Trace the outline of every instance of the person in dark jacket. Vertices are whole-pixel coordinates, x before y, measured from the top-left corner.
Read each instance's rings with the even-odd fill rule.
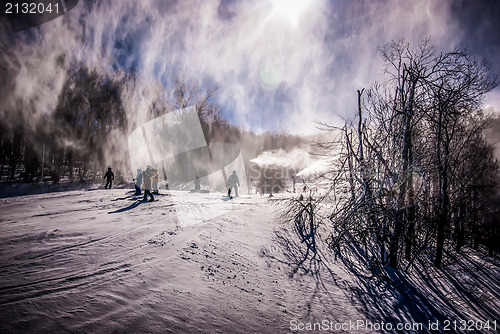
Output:
[[[109,185],[109,189],[111,189],[112,183],[112,182],[114,179],[114,173],[112,171],[111,167],[108,167],[108,169],[103,178],[107,179],[106,180],[105,190],[106,189],[108,189],[108,185]]]
[[[201,190],[200,184],[201,180],[200,180],[199,176],[196,176],[195,181],[194,180],[195,185],[194,192],[200,192]]]
[[[151,194],[152,182],[152,174],[153,172],[150,166],[147,166],[147,170],[142,173],[144,185],[144,196],[143,201],[147,201],[148,195],[151,197],[149,201],[151,202],[155,200],[154,199],[152,192]]]
[[[137,169],[137,175],[135,179],[132,179],[135,181],[135,185],[136,195],[141,195],[142,177],[142,169]]]
[[[238,176],[236,175],[236,171],[234,171],[233,170],[232,175],[229,176],[228,181],[229,188],[228,191],[228,197],[232,198],[231,195],[231,190],[233,187],[234,191],[235,197],[238,197],[238,186],[240,186],[240,184]]]

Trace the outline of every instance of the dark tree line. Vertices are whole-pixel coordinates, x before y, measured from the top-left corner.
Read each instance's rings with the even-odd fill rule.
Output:
[[[63,178],[78,181],[94,181],[109,166],[119,166],[122,170],[115,170],[116,177],[121,178],[123,173],[129,172],[128,161],[127,135],[139,124],[135,123],[137,110],[126,111],[124,99],[132,97],[142,88],[137,86],[138,79],[136,73],[123,74],[115,72],[113,76],[89,69],[82,64],[74,64],[67,70],[65,82],[59,95],[56,108],[34,124],[25,118],[26,110],[20,111],[10,110],[8,117],[1,118],[0,127],[0,151],[2,155],[0,171],[1,181],[14,182],[38,182],[43,175],[45,181],[57,183]],[[212,84],[207,84],[201,87],[179,79],[174,79],[173,97],[169,99],[163,89],[149,101],[149,109],[141,120],[146,121],[177,109],[196,104],[202,126],[208,142],[218,136],[237,137],[238,133],[222,118],[220,109],[213,100],[218,87]],[[21,119],[14,117],[17,112]]]
[[[467,50],[439,53],[426,39],[414,50],[404,42],[391,43],[380,50],[386,64],[386,81],[368,90],[358,90],[358,108],[355,121],[340,128],[324,125],[329,130],[337,131],[338,135],[336,141],[320,145],[338,159],[330,172],[322,176],[330,182],[331,187],[323,197],[304,202],[294,202],[302,216],[311,201],[316,208],[315,223],[310,233],[322,233],[326,247],[351,259],[356,258],[371,269],[385,266],[409,268],[417,259],[431,262],[437,267],[442,267],[444,254],[449,251],[460,251],[466,244],[476,249],[481,245],[486,246],[491,254],[499,250],[498,191],[498,162],[495,158],[493,146],[486,141],[484,134],[490,120],[481,112],[483,96],[497,86],[497,78],[489,73],[489,64],[485,61],[475,61]]]
[[[69,76],[60,95],[58,105],[53,116],[53,124],[50,135],[57,139],[51,141],[50,151],[54,154],[54,160],[59,161],[53,168],[53,177],[57,179],[61,174],[61,167],[66,168],[65,172],[71,180],[76,174],[79,180],[85,180],[89,171],[95,172],[102,171],[106,164],[114,164],[113,157],[106,157],[108,145],[113,145],[109,141],[109,136],[112,131],[120,131],[126,133],[127,129],[127,118],[122,99],[123,81],[114,80],[108,76],[103,76],[84,67],[79,67],[68,72]]]
[[[43,176],[46,181],[59,182],[63,176],[71,180],[86,181],[93,179],[109,164],[113,164],[113,158],[109,154],[110,149],[109,136],[115,131],[127,133],[127,119],[122,98],[122,93],[126,79],[118,80],[89,69],[81,65],[73,65],[67,72],[67,76],[54,111],[45,115],[36,122],[23,118],[27,111],[17,111],[20,118],[17,122],[15,118],[3,119],[0,123],[0,149],[2,153],[1,172],[2,181],[37,182]]]
[[[171,90],[153,86],[146,96],[148,109],[142,117],[136,117],[139,110],[126,110],[125,104],[132,99],[143,98],[144,88],[137,83],[141,80],[136,73],[121,73],[105,74],[88,68],[82,64],[73,63],[67,70],[65,82],[59,94],[57,104],[54,110],[47,111],[44,116],[37,120],[30,119],[30,110],[4,110],[0,116],[0,182],[39,182],[43,176],[44,181],[57,183],[63,180],[91,182],[99,178],[108,166],[112,165],[119,182],[125,174],[130,172],[127,140],[128,134],[138,126],[137,120],[144,122],[172,111],[194,105],[197,110],[203,132],[208,146],[216,142],[239,144],[246,162],[265,150],[290,146],[299,139],[285,134],[270,134],[257,135],[251,132],[243,132],[225,119],[217,101],[219,86],[208,80],[200,82],[192,81],[179,77],[173,78]],[[62,67],[64,63],[64,57],[60,57],[59,62]]]

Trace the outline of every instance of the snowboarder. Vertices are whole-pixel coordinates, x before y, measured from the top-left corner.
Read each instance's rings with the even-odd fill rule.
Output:
[[[151,184],[152,170],[150,166],[147,166],[146,172],[145,170],[142,174],[142,175],[144,183],[144,196],[143,201],[147,201],[148,195],[151,197],[149,201],[154,201],[154,198],[152,193],[151,192]]]
[[[152,172],[152,185],[153,193],[155,194],[159,194],[158,186],[159,178],[158,170],[157,169],[153,169]]]
[[[234,171],[233,170],[232,175],[229,176],[228,181],[229,188],[228,191],[228,197],[232,198],[231,197],[231,189],[234,188],[235,197],[238,197],[238,186],[240,186],[240,184],[238,176],[236,175],[236,171]]]
[[[194,192],[200,192],[201,188],[200,189],[200,184],[201,180],[200,180],[199,176],[196,176],[195,181],[194,180],[195,185]]]
[[[135,179],[132,179],[135,181],[135,185],[136,195],[141,195],[142,176],[142,169],[137,169],[137,175]]]
[[[108,185],[109,185],[109,189],[111,189],[112,183],[112,182],[114,179],[114,173],[112,171],[111,167],[108,167],[108,169],[103,178],[107,179],[106,180],[105,190],[106,189],[108,189]]]

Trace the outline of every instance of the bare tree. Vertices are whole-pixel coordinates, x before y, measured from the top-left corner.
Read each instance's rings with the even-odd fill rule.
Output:
[[[330,248],[340,253],[349,251],[374,270],[385,264],[395,268],[405,262],[408,268],[421,253],[434,249],[434,266],[441,267],[445,240],[455,238],[458,250],[464,245],[464,232],[471,234],[480,215],[480,198],[486,196],[485,185],[494,183],[498,166],[482,135],[485,125],[484,117],[480,112],[483,96],[497,85],[496,77],[490,75],[488,63],[475,61],[467,50],[439,53],[426,38],[415,50],[403,41],[391,43],[379,49],[386,63],[385,72],[388,79],[381,84],[376,83],[365,95],[363,90],[358,91],[358,108],[355,121],[340,128],[325,125],[326,129],[338,131],[339,135],[334,142],[321,145],[336,158],[330,172],[321,177],[331,182],[327,194],[316,202],[315,214],[323,211],[320,202],[334,207],[329,215],[330,233],[327,238]],[[472,156],[484,172],[480,180],[470,176]],[[478,151],[484,152],[481,156],[472,154]],[[318,216],[316,221],[319,226],[322,222]]]
[[[177,76],[174,80],[175,86],[172,105],[175,109],[182,109],[193,105],[195,106],[199,116],[202,121],[209,122],[220,121],[222,117],[220,109],[214,101],[216,98],[219,87],[210,80],[204,81],[201,86],[194,82],[189,82]]]
[[[425,81],[426,87],[429,94],[430,106],[426,113],[426,120],[429,125],[429,133],[432,137],[435,158],[434,163],[437,174],[437,186],[438,190],[437,203],[437,245],[434,263],[436,267],[441,267],[446,232],[449,228],[452,209],[451,204],[452,176],[460,166],[453,164],[454,155],[461,154],[454,149],[459,148],[458,140],[468,131],[476,129],[470,127],[468,121],[471,114],[479,113],[484,95],[497,86],[496,78],[489,74],[489,65],[486,61],[476,62],[468,51],[455,50],[438,56],[429,76]]]

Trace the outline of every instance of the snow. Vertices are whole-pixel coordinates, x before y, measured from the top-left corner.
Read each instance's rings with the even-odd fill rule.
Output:
[[[290,177],[294,175],[304,180],[317,180],[319,176],[324,174],[331,170],[331,166],[335,159],[334,158],[316,157],[308,152],[315,147],[311,147],[303,148],[297,147],[288,152],[283,149],[280,149],[265,151],[258,156],[250,161],[263,168],[273,167],[283,169],[283,175]]]
[[[485,260],[472,253],[466,258],[482,265],[463,277],[460,281],[476,287],[474,298],[453,286],[451,277],[427,277],[423,280],[410,281],[400,273],[391,277],[401,289],[395,290],[382,281],[352,276],[340,261],[331,261],[332,273],[321,276],[320,282],[307,275],[290,276],[290,268],[278,260],[282,251],[275,242],[275,231],[284,227],[277,219],[277,207],[265,196],[245,195],[229,200],[221,193],[190,193],[186,191],[163,191],[154,202],[139,202],[131,189],[85,189],[2,198],[0,206],[0,333],[109,333],[292,333],[296,327],[326,320],[339,325],[363,319],[374,321],[410,322],[463,317],[472,317],[477,320],[498,319],[498,265],[494,259]],[[356,332],[345,329],[334,332]]]
[[[297,173],[297,176],[303,178],[301,179],[311,180],[318,179],[319,176],[328,172],[331,170],[331,165],[332,161],[330,160],[325,159],[321,159],[315,161],[311,164]]]
[[[267,151],[265,151],[255,158],[250,161],[255,163],[261,167],[279,167],[293,169],[301,169],[307,166],[313,162],[313,160],[310,155],[307,149],[296,147],[289,152],[288,152],[283,149],[279,149]]]

